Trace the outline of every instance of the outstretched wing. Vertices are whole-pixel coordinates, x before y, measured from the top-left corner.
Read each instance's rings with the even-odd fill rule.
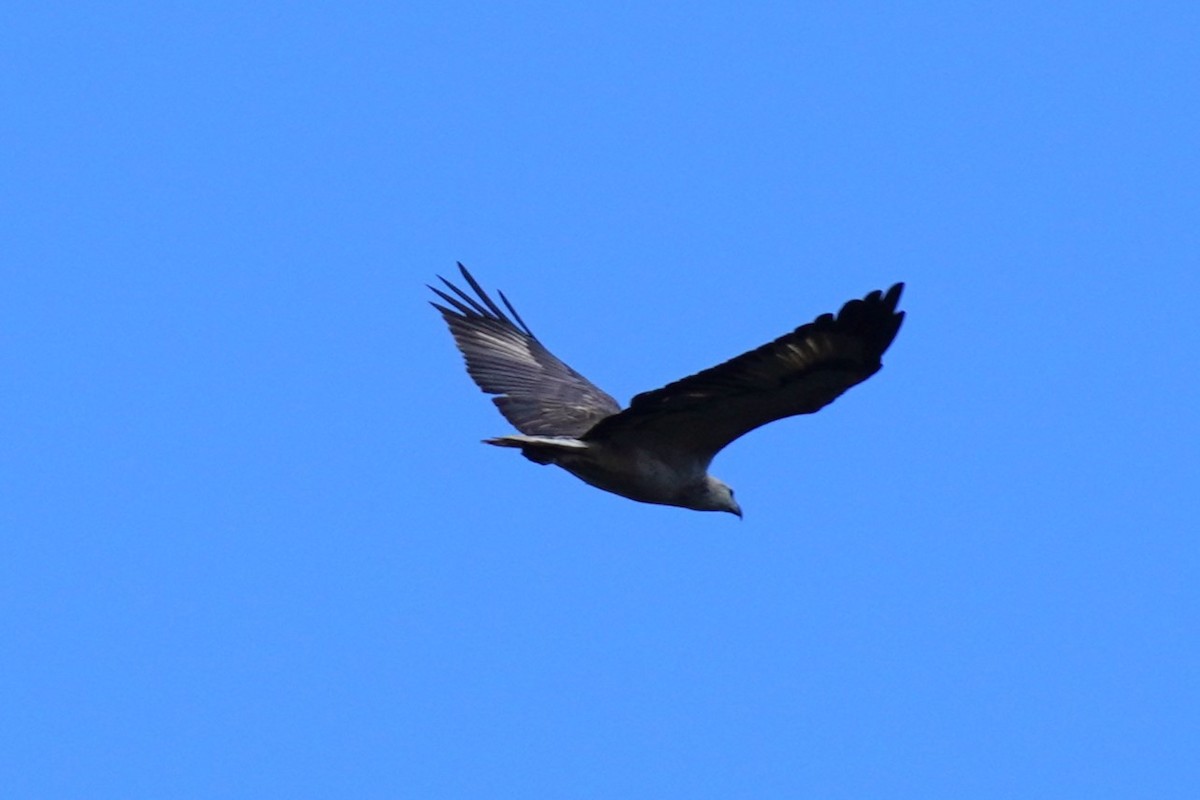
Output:
[[[557,436],[580,436],[602,419],[620,411],[620,405],[615,400],[557,358],[541,344],[501,291],[500,297],[512,318],[508,317],[483,290],[460,262],[458,269],[477,297],[471,296],[445,279],[439,277],[455,296],[429,286],[450,307],[430,302],[440,311],[465,359],[468,373],[483,391],[498,396],[491,398],[503,415],[521,432],[528,435]]]
[[[851,387],[867,379],[881,368],[881,357],[896,336],[905,313],[895,311],[904,285],[898,282],[885,294],[876,290],[863,299],[847,302],[836,316],[827,313],[766,345],[659,389],[635,396],[628,409],[602,421],[583,438],[591,440],[612,439],[631,441],[706,463],[731,441],[760,426],[783,417],[817,412]]]

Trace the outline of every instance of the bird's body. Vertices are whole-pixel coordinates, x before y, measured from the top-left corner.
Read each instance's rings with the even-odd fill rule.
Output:
[[[686,454],[639,446],[627,442],[602,440],[593,441],[559,437],[532,437],[521,435],[509,435],[485,440],[488,444],[520,448],[524,455],[537,463],[557,465],[592,486],[641,502],[679,506],[699,510],[721,510],[709,508],[707,486],[709,478],[704,463]]]
[[[904,284],[846,303],[837,316],[826,314],[763,346],[707,370],[635,397],[626,409],[544,348],[501,292],[500,297],[512,318],[504,314],[460,263],[460,270],[476,298],[443,279],[455,296],[433,289],[450,307],[436,303],[465,358],[469,374],[521,433],[484,440],[491,445],[518,448],[535,463],[557,465],[595,487],[641,502],[742,514],[730,488],[706,472],[713,457],[729,442],[762,425],[784,417],[815,412],[881,368],[880,358],[895,337],[905,314],[895,311]]]

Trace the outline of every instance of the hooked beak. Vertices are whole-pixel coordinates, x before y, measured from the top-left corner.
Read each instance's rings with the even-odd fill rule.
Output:
[[[729,511],[739,517],[739,521],[743,519],[743,513],[739,505],[735,504],[733,508]]]

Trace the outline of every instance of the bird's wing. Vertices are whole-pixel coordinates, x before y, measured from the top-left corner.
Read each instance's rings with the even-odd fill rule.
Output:
[[[434,287],[428,287],[450,306],[430,302],[441,313],[465,359],[468,373],[483,391],[498,396],[491,398],[503,415],[523,434],[549,436],[579,436],[604,418],[618,412],[621,408],[615,400],[557,358],[540,343],[503,294],[499,294],[512,319],[497,306],[463,265],[458,263],[463,277],[475,293],[473,297],[445,279],[440,278],[454,296]]]
[[[904,285],[900,282],[883,294],[880,290],[845,304],[837,315],[826,314],[761,347],[659,389],[637,395],[626,410],[605,419],[584,436],[585,440],[621,440],[681,455],[706,465],[725,445],[757,427],[784,417],[817,412],[851,387],[867,379],[881,368],[881,357],[896,336],[905,313],[895,311]]]

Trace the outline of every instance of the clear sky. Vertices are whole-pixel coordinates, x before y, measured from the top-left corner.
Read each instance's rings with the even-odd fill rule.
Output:
[[[0,24],[0,438],[0,793],[6,798],[1200,798],[1200,319],[1200,6],[1194,3],[428,3],[216,4],[16,3]],[[459,261],[508,296],[551,350],[622,401],[765,342],[853,298],[903,279],[908,317],[879,374],[820,413],[759,429],[720,454],[712,471],[735,487],[747,519],[632,503],[479,441],[512,430],[469,379],[424,285]]]

